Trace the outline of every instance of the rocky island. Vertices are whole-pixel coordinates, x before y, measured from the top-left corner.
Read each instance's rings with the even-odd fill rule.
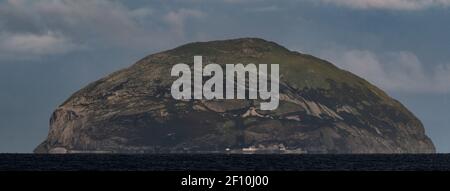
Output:
[[[426,135],[422,124],[407,108],[367,81],[324,60],[312,56],[289,50],[273,42],[255,38],[244,38],[240,39],[191,43],[173,49],[147,56],[128,68],[118,71],[92,83],[75,93],[56,109],[50,118],[50,130],[47,138],[35,149],[35,153],[434,153],[435,148],[432,142]],[[196,55],[202,55],[205,63],[227,64],[232,63],[278,63],[280,68],[279,97],[279,107],[275,110],[266,111],[258,109],[261,101],[246,99],[224,100],[174,100],[170,93],[171,84],[176,79],[169,74],[172,66],[178,63],[193,65],[192,58]]]

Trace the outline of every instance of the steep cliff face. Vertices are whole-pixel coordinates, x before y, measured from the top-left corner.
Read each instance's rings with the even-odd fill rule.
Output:
[[[131,153],[223,152],[327,153],[433,153],[435,149],[430,139],[426,136],[421,122],[399,102],[391,98],[381,90],[364,80],[325,61],[312,56],[294,52],[272,42],[253,38],[239,39],[185,44],[177,48],[148,56],[128,68],[121,70],[90,84],[74,94],[53,112],[50,122],[50,131],[47,139],[35,149],[35,153],[98,152]],[[201,100],[179,101],[173,99],[169,90],[175,78],[170,76],[170,70],[174,64],[185,63],[193,66],[193,55],[202,55],[204,65],[211,63],[223,64],[252,63],[280,64],[280,104],[277,110],[269,111],[259,110],[259,100]]]

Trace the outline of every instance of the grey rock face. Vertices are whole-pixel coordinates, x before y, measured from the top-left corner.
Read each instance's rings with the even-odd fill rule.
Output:
[[[55,110],[51,118],[48,138],[36,148],[35,153],[152,153],[215,152],[312,153],[432,153],[436,151],[431,140],[426,136],[421,122],[399,102],[391,98],[381,90],[366,81],[323,60],[307,55],[291,51],[272,42],[253,38],[193,43],[170,50],[148,56],[128,68],[118,71],[90,84],[77,92]],[[174,64],[185,63],[193,66],[193,55],[202,55],[204,65],[210,63],[225,64],[248,63],[263,64],[280,64],[280,104],[278,109],[271,111],[260,111],[258,100],[203,100],[177,101],[172,98],[170,92],[171,84],[176,78],[170,76],[170,70]]]

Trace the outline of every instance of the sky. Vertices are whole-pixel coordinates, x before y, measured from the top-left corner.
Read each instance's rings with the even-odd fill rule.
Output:
[[[422,121],[428,134],[436,145],[438,152],[450,152],[450,46],[450,0],[282,0],[156,0],[152,1],[62,0],[0,0],[0,152],[19,153],[31,152],[47,136],[50,116],[54,109],[72,94],[89,83],[117,70],[128,66],[147,55],[176,47],[189,42],[250,37],[257,37],[276,42],[292,50],[313,55],[327,60],[366,79],[384,90],[391,96],[400,101]]]

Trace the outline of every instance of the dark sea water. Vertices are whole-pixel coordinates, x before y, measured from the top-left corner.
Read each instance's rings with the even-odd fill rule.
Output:
[[[364,171],[389,171],[394,170],[409,171],[413,170],[426,171],[450,171],[450,154],[410,155],[243,155],[211,154],[178,154],[156,155],[125,155],[103,154],[81,154],[59,155],[12,154],[0,154],[0,171],[77,171],[81,170],[96,171],[170,171],[187,170],[200,171],[207,170],[246,171],[248,170],[273,171],[277,170],[288,171],[336,170],[341,171],[353,170]]]

